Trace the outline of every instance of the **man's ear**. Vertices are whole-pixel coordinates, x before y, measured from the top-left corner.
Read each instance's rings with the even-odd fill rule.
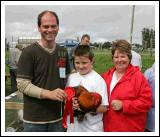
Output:
[[[59,25],[58,27],[57,25],[58,29],[57,27],[59,33],[60,30]]]
[[[39,32],[41,32],[40,29],[40,28],[41,27],[37,26]]]

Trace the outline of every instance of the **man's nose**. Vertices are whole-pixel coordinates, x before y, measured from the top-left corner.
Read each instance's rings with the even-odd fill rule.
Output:
[[[48,29],[48,31],[53,31],[53,28],[50,26]]]

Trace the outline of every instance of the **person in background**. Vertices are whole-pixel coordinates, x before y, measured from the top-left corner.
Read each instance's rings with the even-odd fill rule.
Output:
[[[22,45],[18,44],[14,47],[16,48],[10,48],[9,53],[9,66],[10,72],[11,86],[11,92],[13,93],[17,91],[17,83],[16,81],[17,71],[19,58],[21,54],[23,47]]]
[[[111,50],[114,67],[110,69],[106,72],[101,75],[104,79],[107,85],[107,89],[109,98],[109,107],[107,111],[104,115],[103,121],[104,123],[104,131],[107,132],[144,132],[145,128],[146,120],[146,115],[152,105],[152,96],[151,89],[146,79],[142,73],[140,71],[139,67],[135,66],[134,67],[131,63],[132,56],[131,51],[131,45],[125,40],[118,40],[113,43],[112,52]]]
[[[89,45],[90,43],[90,36],[88,34],[84,34],[81,39],[81,43],[80,41],[79,45]]]
[[[141,55],[136,52],[133,50],[131,50],[132,57],[131,62],[132,65],[135,66],[139,66],[141,70],[142,68],[142,64]]]
[[[41,39],[34,43],[24,49],[19,60],[18,67],[18,71],[17,80],[18,90],[23,93],[24,107],[23,111],[24,131],[27,132],[61,132],[65,131],[62,126],[62,122],[63,102],[66,98],[66,95],[63,89],[64,89],[66,82],[67,74],[71,73],[70,72],[68,61],[68,55],[67,50],[63,47],[58,46],[55,41],[57,35],[59,30],[59,20],[57,15],[55,12],[46,10],[42,12],[38,15],[38,29],[41,35]]]
[[[74,61],[76,72],[69,75],[69,77],[67,81],[67,86],[74,87],[81,85],[82,86],[90,92],[95,92],[100,94],[102,98],[102,102],[100,106],[96,109],[97,114],[95,115],[90,114],[92,113],[86,113],[85,116],[84,120],[82,122],[78,122],[77,116],[76,118],[75,116],[74,123],[72,126],[68,121],[68,127],[67,131],[74,132],[102,132],[103,130],[103,123],[102,119],[103,117],[103,113],[107,111],[108,100],[107,89],[105,82],[101,76],[96,72],[91,68],[93,68],[94,60],[94,55],[92,51],[89,46],[84,45],[80,45],[75,49],[74,56]],[[75,109],[79,109],[79,107],[78,103],[74,98],[73,101],[73,106]]]
[[[152,107],[148,113],[147,114],[146,130],[144,131],[151,132],[155,132],[155,63],[154,63],[151,68],[147,69],[144,73],[144,74],[148,81],[152,89],[152,95],[153,103]]]

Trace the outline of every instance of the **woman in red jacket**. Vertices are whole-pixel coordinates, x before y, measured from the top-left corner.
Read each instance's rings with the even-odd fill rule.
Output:
[[[147,81],[144,76],[140,71],[139,67],[135,66],[135,67],[130,64],[132,56],[131,53],[131,44],[124,40],[119,40],[113,43],[112,52],[112,56],[114,67],[109,70],[103,74],[102,75],[107,85],[107,89],[109,97],[109,109],[104,115],[104,131],[111,132],[143,132],[145,128],[146,122],[146,114],[149,110],[150,109],[152,104],[152,100],[151,89]]]

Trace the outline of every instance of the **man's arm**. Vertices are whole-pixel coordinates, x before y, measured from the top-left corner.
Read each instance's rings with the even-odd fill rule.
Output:
[[[31,83],[31,80],[22,78],[18,78],[16,79],[17,81],[17,87],[20,92],[25,94],[29,96],[35,97],[36,98],[40,98],[41,92],[42,92],[42,88],[40,88],[36,86]]]
[[[15,79],[17,80],[17,87],[20,92],[25,94],[29,96],[41,99],[47,99],[54,100],[63,101],[66,99],[66,95],[64,91],[64,90],[58,88],[54,90],[50,91],[50,90],[40,88],[31,83],[31,80],[27,79],[19,78]]]

